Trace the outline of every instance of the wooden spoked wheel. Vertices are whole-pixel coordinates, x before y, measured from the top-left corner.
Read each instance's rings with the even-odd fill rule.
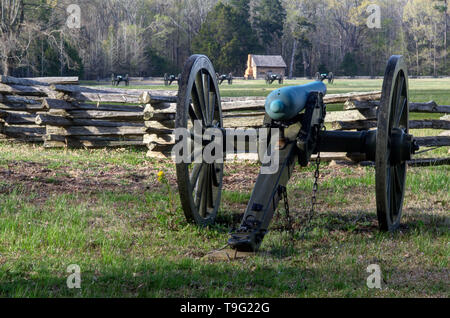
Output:
[[[191,137],[197,134],[202,134],[207,128],[223,128],[221,102],[216,73],[209,59],[203,55],[192,55],[186,63],[181,78],[178,96],[176,123],[176,129],[181,128],[189,130]],[[178,163],[176,168],[179,191],[182,206],[186,217],[188,221],[204,226],[214,223],[220,205],[223,180],[223,162],[206,163],[201,157],[201,153],[194,153],[194,145],[192,151],[192,162]],[[193,130],[200,122],[202,131]],[[206,146],[207,142],[203,141],[202,145]]]
[[[315,79],[318,81],[321,81],[322,79],[322,77],[320,73],[318,71],[315,75]]]
[[[409,109],[408,86],[408,77],[407,70],[402,56],[392,56],[388,63],[384,79],[381,102],[378,117],[377,145],[376,150],[376,185],[377,211],[380,229],[384,231],[393,231],[399,228],[402,212],[405,189],[407,164],[405,160],[399,159],[397,155],[401,144],[396,142],[398,136],[403,136],[409,133]]]
[[[328,83],[330,84],[334,84],[334,75],[331,71],[328,75]]]
[[[169,86],[169,76],[166,72],[164,75],[164,84],[165,86]]]

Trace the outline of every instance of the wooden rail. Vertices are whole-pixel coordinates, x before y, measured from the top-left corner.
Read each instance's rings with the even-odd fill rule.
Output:
[[[172,148],[176,141],[172,134],[175,123],[177,96],[154,95],[150,92],[144,92],[141,97],[140,102],[145,105],[144,112],[144,118],[147,131],[143,141],[149,149],[148,156],[157,158],[169,156]],[[377,128],[377,109],[380,103],[381,92],[364,92],[356,93],[329,95],[324,98],[325,104],[345,104],[344,111],[328,112],[326,119],[326,123],[331,125],[334,130],[365,130]],[[261,128],[264,118],[264,109],[265,97],[244,97],[242,98],[222,98],[222,106],[225,128]],[[450,119],[445,116],[438,120],[411,120],[410,129],[429,129],[450,130]],[[427,103],[410,103],[410,111],[422,113],[441,113],[446,114],[450,113],[450,106],[441,106],[432,101]],[[450,136],[428,137],[418,138],[419,144],[424,147],[445,146],[450,146]],[[328,160],[342,159],[363,160],[363,156],[356,154],[325,154],[323,159]],[[427,159],[423,164],[429,163],[444,164],[448,160],[439,160]],[[422,161],[414,163],[419,166]]]
[[[95,88],[78,86],[78,78],[46,78],[20,79],[12,77],[0,76],[0,138],[31,142],[43,142],[45,147],[82,147],[93,148],[102,147],[145,146],[149,149],[148,156],[159,157],[169,155],[175,142],[172,132],[175,127],[177,91],[141,90],[110,88]],[[377,110],[381,96],[381,91],[353,93],[328,95],[324,98],[325,104],[344,104],[344,111],[328,113],[326,121],[334,130],[363,130],[376,128]],[[261,128],[264,118],[265,97],[236,97],[234,98],[222,98],[222,105],[225,128]],[[438,105],[434,102],[426,103],[410,103],[410,112],[445,114],[442,118],[430,120],[410,120],[410,129],[429,129],[450,130],[450,106]],[[419,143],[423,146],[450,146],[450,136],[446,134],[442,136],[419,138]]]

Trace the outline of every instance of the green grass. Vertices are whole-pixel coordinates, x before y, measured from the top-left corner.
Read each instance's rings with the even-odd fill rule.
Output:
[[[317,212],[312,224],[312,230],[302,239],[298,234],[292,239],[284,229],[286,225],[282,210],[275,216],[272,229],[266,237],[259,254],[233,261],[214,261],[205,256],[226,244],[229,230],[237,225],[249,199],[259,168],[253,163],[230,163],[226,165],[224,193],[217,225],[204,230],[186,222],[177,194],[175,167],[170,161],[150,160],[145,157],[145,150],[138,148],[110,150],[49,150],[33,145],[0,143],[0,291],[0,297],[450,297],[449,262],[450,257],[449,204],[450,167],[409,168],[402,226],[398,233],[380,233],[377,229],[374,167],[322,165]],[[309,209],[314,168],[301,169],[297,167],[288,189],[294,224],[299,225],[300,215]],[[450,104],[450,80],[410,80],[412,100],[425,102],[433,99],[440,104]],[[222,96],[264,96],[277,85],[269,87],[259,81],[239,82],[232,87],[222,85]],[[338,80],[329,93],[376,90],[381,88],[381,81]],[[380,264],[383,277],[382,290],[371,290],[366,287],[367,267],[371,264]],[[66,287],[67,267],[74,263],[81,267],[82,288],[74,291]],[[419,157],[448,157],[449,147],[443,147]],[[157,182],[157,173],[162,170],[166,172],[169,188]],[[438,135],[438,130],[417,130],[412,133],[417,136]],[[437,118],[426,114],[414,114],[415,118]]]
[[[226,186],[218,225],[203,230],[186,222],[177,197],[173,211],[168,189],[156,181],[156,173],[161,170],[166,171],[172,194],[177,192],[173,166],[169,162],[146,160],[144,151],[136,149],[116,151],[51,151],[27,145],[0,144],[2,158],[0,192],[0,296],[7,297],[425,297],[429,296],[448,297],[449,235],[448,220],[450,167],[410,168],[402,231],[393,234],[379,233],[376,227],[373,168],[323,166],[318,212],[313,222],[313,230],[303,239],[296,237],[293,243],[286,231],[274,230],[267,235],[259,254],[236,261],[211,261],[203,256],[225,245],[230,227],[236,226],[236,216],[243,212],[251,191],[252,183],[258,170],[255,164],[227,164],[229,182]],[[291,205],[294,215],[308,208],[312,184],[312,170],[298,168],[289,187]],[[380,264],[384,280],[382,290],[369,290],[366,286],[366,267],[373,263]],[[82,290],[71,290],[66,287],[66,268],[71,264],[79,264],[82,272]],[[284,225],[284,218],[277,214],[273,225]],[[35,171],[34,179],[24,178],[29,171]],[[143,177],[138,183],[133,178],[137,174]]]
[[[450,98],[450,79],[409,79],[411,100],[415,102],[427,102],[431,100],[435,100],[439,104],[445,105],[449,104]],[[249,81],[237,80],[231,86],[224,84],[220,86],[221,97],[261,96],[266,96],[272,91],[280,87],[305,84],[313,80],[286,80],[284,85],[280,85],[276,83],[268,85],[262,80]],[[381,90],[382,84],[382,79],[372,80],[348,79],[337,79],[333,85],[328,85],[328,94],[334,94],[352,92]],[[169,87],[166,87],[155,81],[152,85],[132,85],[127,88],[136,89],[169,90],[178,90],[178,86],[175,84]],[[92,82],[85,82],[84,85],[96,85]]]

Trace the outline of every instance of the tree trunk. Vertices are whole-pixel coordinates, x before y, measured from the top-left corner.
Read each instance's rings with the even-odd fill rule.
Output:
[[[304,77],[307,77],[307,70],[308,62],[306,61],[306,57],[305,50],[302,50],[303,65],[303,69]]]
[[[448,72],[447,65],[447,46],[448,28],[448,0],[445,0],[444,4],[445,8],[445,20],[444,43],[444,75],[447,75],[447,70]]]
[[[435,23],[434,26],[434,31],[435,36],[433,36],[433,50],[434,48],[433,57],[433,76],[436,77],[437,77],[436,66],[436,56],[437,52],[436,47],[437,35],[436,37],[437,31],[437,27]]]
[[[9,66],[8,58],[3,58],[2,61],[2,65],[3,75],[8,76],[10,75],[10,64]]]
[[[295,57],[295,53],[296,53],[298,41],[294,39],[292,52],[291,59],[289,75],[289,79],[292,79],[293,77],[293,72]]]
[[[420,72],[419,59],[419,52],[418,45],[418,41],[417,39],[415,43],[416,45],[416,64],[417,70],[416,68],[417,74],[417,76],[420,76]]]
[[[60,35],[60,75],[62,78],[63,74],[64,65],[63,48],[63,38],[61,33]]]

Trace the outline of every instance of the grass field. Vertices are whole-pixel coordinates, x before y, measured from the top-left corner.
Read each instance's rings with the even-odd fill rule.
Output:
[[[232,261],[213,260],[207,257],[210,252],[225,246],[230,228],[236,226],[250,196],[253,184],[259,170],[254,163],[227,163],[222,206],[217,225],[204,230],[186,222],[178,199],[174,167],[171,162],[145,158],[145,150],[132,148],[111,150],[45,150],[40,146],[0,143],[0,297],[450,297],[450,242],[449,202],[450,166],[409,169],[402,227],[396,234],[380,233],[377,229],[373,167],[323,164],[321,174],[318,211],[311,231],[302,239],[283,230],[284,218],[280,213],[274,218],[273,229],[266,237],[260,253]],[[288,190],[293,214],[299,215],[307,209],[311,195],[313,170],[297,168]],[[441,104],[450,104],[450,79],[435,82],[411,80],[413,101],[428,101],[432,99]],[[223,96],[267,95],[267,86],[254,82],[245,82],[232,87],[223,86]],[[331,88],[329,93],[379,89],[382,81],[343,81]],[[381,290],[367,288],[367,269],[370,264],[377,264],[381,267],[383,279]],[[81,289],[70,289],[66,287],[67,267],[75,263],[81,267]],[[449,147],[436,150],[423,156],[448,156]],[[169,186],[158,182],[157,173],[164,170]],[[430,131],[414,131],[415,135],[428,135],[438,133]],[[418,113],[419,118],[429,117]]]

